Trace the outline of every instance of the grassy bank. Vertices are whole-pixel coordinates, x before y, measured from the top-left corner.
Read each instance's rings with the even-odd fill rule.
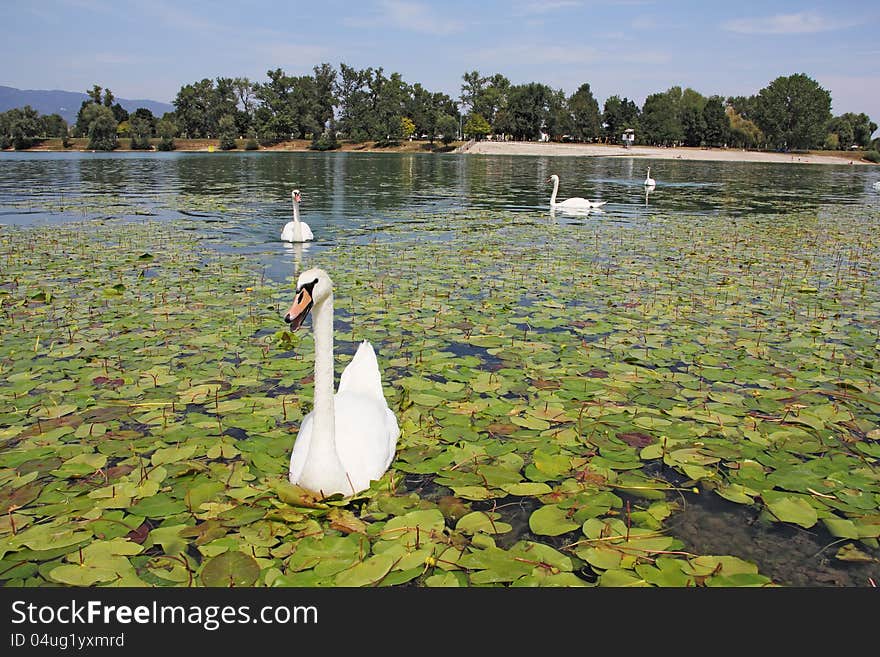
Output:
[[[373,141],[358,142],[343,140],[337,150],[344,152],[404,152],[409,153],[432,152],[449,152],[462,143],[454,142],[447,147],[437,139],[433,144],[424,140],[402,141],[396,146],[379,146]],[[88,138],[73,138],[68,140],[69,145],[65,147],[60,138],[44,139],[26,151],[32,152],[50,151],[54,152],[73,151],[85,152],[90,150],[88,146]],[[175,151],[188,152],[221,152],[218,139],[189,139],[175,138]],[[258,151],[280,151],[303,152],[310,151],[311,140],[301,139],[284,141],[268,146],[258,146]],[[123,152],[131,151],[129,138],[122,138],[116,151]],[[232,152],[246,150],[247,139],[237,139],[235,148]],[[156,138],[150,140],[152,152],[157,150],[160,139]]]

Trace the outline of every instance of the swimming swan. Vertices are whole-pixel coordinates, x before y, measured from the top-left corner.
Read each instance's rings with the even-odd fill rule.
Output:
[[[325,497],[337,493],[349,496],[369,488],[371,481],[380,479],[387,470],[394,456],[400,431],[396,417],[385,401],[377,359],[371,343],[364,340],[341,375],[338,389],[334,395],[334,350],[333,346],[334,314],[332,281],[325,270],[312,268],[298,276],[295,299],[284,318],[292,330],[297,330],[312,311],[315,355],[313,410],[303,419],[291,454],[289,474],[290,482]]]
[[[293,220],[287,223],[283,228],[281,234],[281,240],[292,242],[301,242],[313,240],[314,236],[311,230],[307,224],[299,220],[299,204],[301,200],[300,190],[296,189],[291,192],[293,204]]]
[[[656,186],[656,181],[652,178],[650,176],[650,167],[648,167],[645,182],[644,180],[644,185],[647,187],[652,188]]]
[[[597,201],[591,201],[581,197],[573,197],[561,202],[556,201],[559,184],[559,176],[553,173],[545,182],[553,182],[553,188],[550,200],[550,204],[551,210],[565,210],[569,209],[576,210],[580,210],[598,208],[606,204],[608,201],[595,202]]]

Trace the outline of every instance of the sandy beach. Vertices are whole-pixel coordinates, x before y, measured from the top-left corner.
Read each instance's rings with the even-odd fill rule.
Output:
[[[643,146],[634,146],[627,148],[617,145],[507,141],[509,142],[481,141],[463,145],[457,152],[473,154],[503,155],[573,156],[630,157],[661,159],[675,159],[744,162],[863,165],[872,163],[860,159],[860,153],[855,152],[851,155],[829,154],[801,154],[749,151],[738,149],[729,149],[686,147],[667,148]]]

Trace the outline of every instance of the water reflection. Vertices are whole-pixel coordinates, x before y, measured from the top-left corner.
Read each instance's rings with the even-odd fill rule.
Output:
[[[145,214],[160,218],[181,218],[181,210],[196,221],[208,217],[223,223],[224,229],[245,241],[262,244],[274,238],[290,214],[289,190],[296,186],[302,191],[309,225],[323,239],[333,243],[351,229],[371,230],[391,222],[411,221],[414,215],[484,209],[531,213],[547,211],[550,190],[545,182],[552,171],[566,181],[566,187],[586,197],[608,200],[605,212],[628,221],[653,216],[657,209],[643,183],[648,165],[663,187],[662,211],[669,213],[717,214],[782,213],[833,205],[876,204],[879,198],[872,186],[877,177],[872,167],[853,166],[703,162],[610,157],[543,157],[446,154],[247,153],[3,153],[0,157],[0,207],[5,223],[28,224],[82,219],[86,216]]]
[[[292,243],[288,242],[283,242],[285,254],[292,258],[293,265],[292,277],[296,278],[303,270],[309,267],[302,267],[303,256],[309,249],[311,245],[307,243],[298,242]]]

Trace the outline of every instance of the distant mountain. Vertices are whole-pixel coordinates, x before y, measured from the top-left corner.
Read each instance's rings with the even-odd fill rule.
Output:
[[[0,86],[0,112],[29,105],[43,115],[58,113],[70,124],[74,124],[83,100],[90,98],[86,93],[57,90],[23,90],[5,86]],[[117,97],[114,101],[119,103],[130,113],[141,107],[148,109],[156,116],[161,117],[164,113],[175,110],[172,104],[151,100],[131,100]]]

